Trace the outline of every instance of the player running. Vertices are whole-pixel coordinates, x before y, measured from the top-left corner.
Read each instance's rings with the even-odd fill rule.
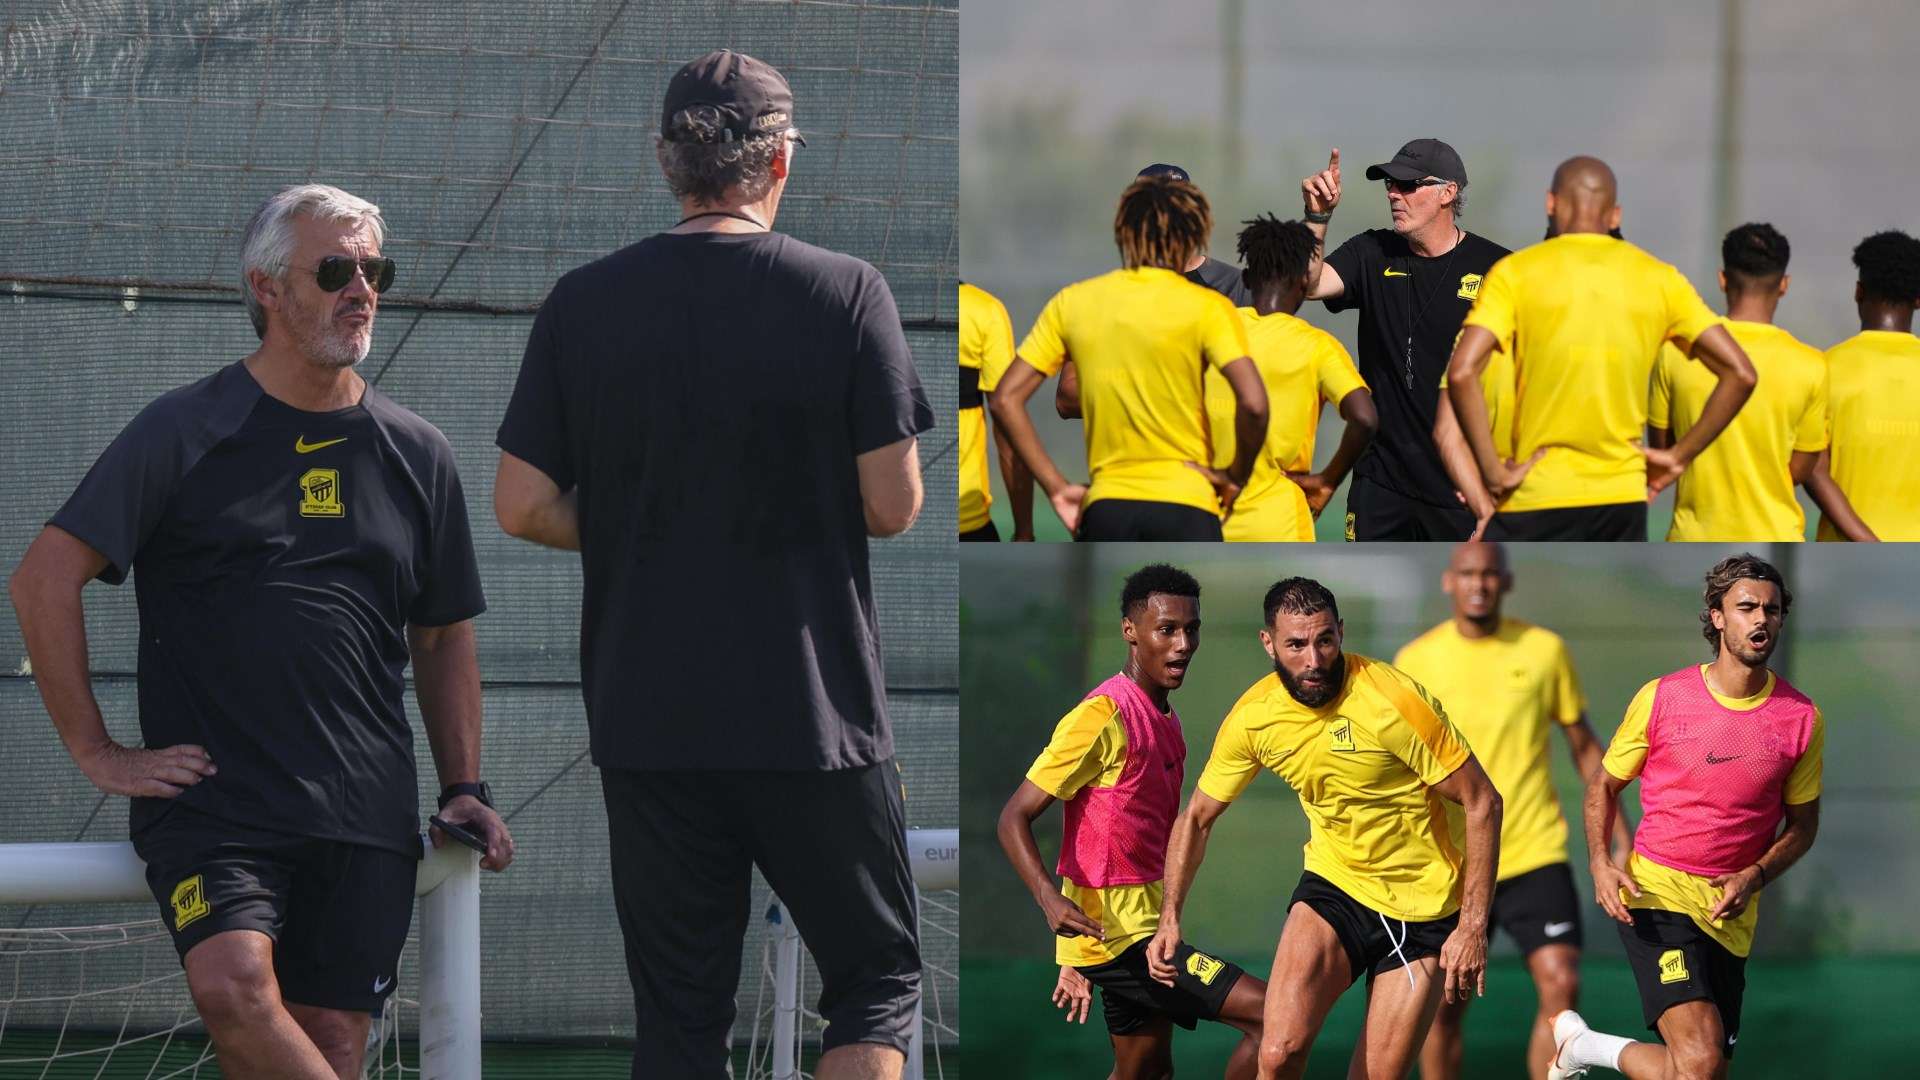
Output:
[[[1067,714],[999,816],[998,835],[1003,848],[1059,938],[1055,952],[1063,970],[1055,1002],[1085,994],[1080,978],[1099,985],[1113,1049],[1115,1080],[1153,1080],[1172,1075],[1171,1030],[1173,1023],[1192,1030],[1201,1018],[1229,1024],[1245,1034],[1226,1065],[1227,1078],[1253,1077],[1265,984],[1235,965],[1176,940],[1171,946],[1177,973],[1164,985],[1147,975],[1146,946],[1158,927],[1168,832],[1178,811],[1186,751],[1180,723],[1169,702],[1199,647],[1199,585],[1187,572],[1159,563],[1133,573],[1123,586],[1121,632],[1130,650],[1123,670],[1103,683]],[[1065,801],[1058,889],[1043,867],[1031,825],[1056,799]]]
[[[1920,541],[1920,457],[1913,453],[1914,417],[1920,414],[1920,342],[1913,334],[1914,310],[1920,306],[1920,241],[1896,230],[1868,236],[1852,252],[1858,275],[1855,297],[1862,332],[1828,350],[1832,446],[1815,466],[1816,476],[1831,477],[1872,534],[1883,540]],[[1837,540],[1848,534],[1844,521],[1823,515],[1816,534],[1819,540]]]
[[[1243,322],[1227,298],[1183,279],[1178,270],[1207,245],[1212,216],[1206,198],[1187,181],[1155,176],[1135,181],[1122,196],[1114,222],[1123,268],[1067,287],[1050,299],[991,398],[992,415],[1071,533],[1088,540],[1220,540],[1222,518],[1249,477],[1267,431],[1268,401],[1258,370],[1250,359]],[[1057,372],[1070,357],[1077,368],[1091,484],[1069,483],[1054,464],[1026,412],[1027,401],[1047,376]],[[1207,471],[1211,457],[1200,373],[1214,368],[1229,382],[1236,400],[1234,457],[1224,475]]]
[[[1304,224],[1266,215],[1248,222],[1238,238],[1238,253],[1247,266],[1244,275],[1252,294],[1252,307],[1242,308],[1252,357],[1266,386],[1270,413],[1266,441],[1251,476],[1221,528],[1229,541],[1313,541],[1314,523],[1379,426],[1371,395],[1346,351],[1336,338],[1295,316],[1318,269],[1318,240]],[[1225,379],[1210,374],[1204,379],[1216,467],[1223,470],[1231,464],[1235,399]],[[1339,447],[1323,470],[1312,472],[1313,448],[1323,401],[1335,403],[1346,424]]]
[[[1497,508],[1485,531],[1489,540],[1645,540],[1648,499],[1666,486],[1724,430],[1752,391],[1756,377],[1746,354],[1677,269],[1608,234],[1621,220],[1613,171],[1597,158],[1575,156],[1558,166],[1546,202],[1554,236],[1503,259],[1488,273],[1453,351],[1446,389],[1480,475]],[[1648,379],[1663,340],[1683,345],[1717,380],[1690,429],[1666,450],[1645,449],[1641,444],[1647,419]],[[1496,349],[1511,356],[1515,389],[1511,455],[1499,454],[1480,377]],[[1475,478],[1461,476],[1463,491]]]
[[[1818,455],[1827,447],[1828,370],[1825,356],[1772,323],[1776,309],[1790,286],[1788,240],[1769,224],[1749,223],[1726,234],[1719,281],[1727,301],[1727,328],[1752,361],[1760,380],[1752,396],[1717,440],[1703,451],[1677,482],[1674,516],[1666,538],[1670,541],[1799,541],[1805,537],[1805,515],[1794,493],[1795,484],[1808,484],[1810,494],[1853,540],[1872,538],[1835,484],[1809,484]],[[1673,344],[1665,344],[1655,366],[1650,389],[1648,446],[1667,450],[1697,422],[1717,381],[1706,367],[1693,364]]]
[[[1825,727],[1818,707],[1768,668],[1792,597],[1774,566],[1745,553],[1719,562],[1706,575],[1701,629],[1716,657],[1710,664],[1692,665],[1647,683],[1633,699],[1599,769],[1589,781],[1585,817],[1597,902],[1615,919],[1636,977],[1647,1027],[1657,1031],[1665,1046],[1594,1032],[1571,1010],[1555,1019],[1556,1049],[1548,1080],[1582,1076],[1594,1065],[1611,1068],[1637,1080],[1718,1080],[1726,1076],[1739,1033],[1746,964],[1757,920],[1758,895],[1810,849],[1817,833]],[[1619,794],[1638,776],[1644,816],[1625,865],[1604,856]]]
[[[992,503],[988,462],[990,445],[996,450],[1011,506],[1015,541],[1033,541],[1032,506],[1032,479],[1004,438],[994,442],[984,403],[1013,360],[1012,328],[1005,306],[996,296],[963,281],[959,286],[959,426],[958,439],[959,541],[998,541],[1000,537],[989,515]]]
[[[1575,1006],[1580,990],[1579,960],[1583,945],[1580,906],[1568,860],[1566,824],[1553,787],[1548,760],[1550,730],[1560,730],[1582,778],[1599,766],[1604,749],[1586,720],[1586,700],[1563,640],[1551,631],[1502,614],[1503,601],[1514,581],[1504,550],[1499,544],[1471,543],[1456,546],[1441,584],[1452,603],[1452,618],[1405,646],[1393,663],[1444,703],[1504,800],[1499,863],[1489,928],[1502,927],[1520,948],[1536,988],[1538,1005],[1526,1059],[1530,1076],[1542,1076],[1553,1049],[1551,1017]],[[1468,1001],[1442,1005],[1421,1053],[1421,1080],[1454,1080],[1462,1075],[1463,1027]],[[1624,860],[1630,841],[1623,816],[1615,836],[1615,858]]]
[[[1409,677],[1381,661],[1342,651],[1343,628],[1334,596],[1316,581],[1290,577],[1266,593],[1261,640],[1276,669],[1240,697],[1222,724],[1199,785],[1171,833],[1161,920],[1147,953],[1150,970],[1163,983],[1179,975],[1180,914],[1215,823],[1264,766],[1292,785],[1311,824],[1304,865],[1278,944],[1263,1015],[1259,1077],[1302,1076],[1312,1042],[1336,1000],[1364,973],[1368,981],[1368,1008],[1349,1076],[1404,1078],[1441,1000],[1443,985],[1448,1002],[1484,991],[1486,934],[1501,828],[1501,797],[1437,701]],[[1459,811],[1448,803],[1465,806],[1465,859],[1452,838]]]

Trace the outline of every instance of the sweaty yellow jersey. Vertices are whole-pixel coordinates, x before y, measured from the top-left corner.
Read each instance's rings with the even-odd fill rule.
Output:
[[[1229,299],[1168,269],[1146,267],[1118,270],[1068,286],[1050,300],[1019,349],[1018,356],[1045,375],[1055,374],[1069,358],[1077,367],[1090,478],[1085,505],[1109,498],[1171,503],[1219,513],[1218,498],[1204,475],[1187,464],[1203,465],[1212,460],[1202,382],[1204,370],[1218,369],[1249,354],[1243,322]]]
[[[984,395],[990,394],[1013,360],[1013,332],[1006,308],[996,297],[963,281],[959,286],[959,340],[960,392],[958,465],[959,531],[965,533],[984,527],[990,520],[991,497]]]
[[[1703,931],[1734,954],[1745,958],[1750,952],[1761,897],[1753,897],[1739,916],[1714,920],[1709,917],[1722,895],[1722,887],[1711,885],[1707,877],[1657,863],[1635,852],[1630,858],[1627,871],[1642,891],[1638,898],[1622,889],[1623,900],[1632,908],[1651,908],[1686,915]],[[1658,678],[1645,684],[1634,697],[1603,758],[1603,767],[1618,780],[1631,780],[1638,777],[1649,751],[1649,726]],[[1825,732],[1823,715],[1816,708],[1813,728],[1806,750],[1787,778],[1783,795],[1786,804],[1803,804],[1819,797],[1821,789]],[[1770,671],[1761,691],[1749,698],[1728,698],[1706,684],[1713,699],[1726,708],[1744,711],[1762,706],[1774,691],[1775,678]]]
[[[1500,509],[1515,512],[1638,502],[1645,499],[1645,463],[1641,448],[1646,421],[1649,377],[1662,342],[1671,341],[1690,351],[1695,337],[1720,321],[1680,272],[1627,242],[1601,234],[1567,234],[1508,255],[1488,271],[1464,325],[1487,329],[1513,360],[1513,457],[1523,461],[1543,447],[1547,452]]]
[[[1286,473],[1311,471],[1315,439],[1323,402],[1337,404],[1354,390],[1367,388],[1348,353],[1335,337],[1292,315],[1276,312],[1262,317],[1253,308],[1242,308],[1250,350],[1268,392],[1270,419],[1263,447],[1250,478],[1222,526],[1226,541],[1313,541],[1313,516],[1301,488]],[[1214,467],[1225,469],[1232,465],[1235,443],[1234,426],[1235,398],[1225,378],[1213,372],[1206,376],[1206,405],[1211,426]]]
[[[1829,408],[1831,424],[1830,473],[1857,513],[1882,541],[1920,541],[1920,455],[1914,452],[1920,436],[1920,339],[1910,333],[1866,330],[1827,351],[1830,385]],[[1816,534],[1819,540],[1841,540],[1840,532],[1823,519]]]
[[[1460,818],[1456,807],[1431,789],[1471,757],[1466,743],[1437,703],[1412,679],[1382,661],[1346,653],[1347,678],[1338,696],[1318,710],[1297,703],[1275,673],[1262,679],[1241,696],[1222,723],[1198,790],[1223,803],[1238,798],[1262,768],[1272,770],[1295,789],[1310,825],[1304,866],[1376,912],[1401,920],[1428,921],[1453,913],[1459,906],[1459,870],[1464,857],[1452,839]]]
[[[1503,618],[1495,634],[1480,638],[1465,638],[1450,619],[1400,649],[1393,664],[1431,692],[1466,739],[1502,798],[1504,807],[1497,878],[1502,881],[1544,866],[1567,861],[1567,824],[1550,776],[1550,729],[1578,722],[1586,710],[1586,700],[1562,638],[1552,632],[1517,619]]]
[[[1687,468],[1678,479],[1674,514],[1667,541],[1799,541],[1805,537],[1805,517],[1795,492],[1789,464],[1792,452],[1817,452],[1827,446],[1827,364],[1822,352],[1800,342],[1784,329],[1770,324],[1727,319],[1725,325],[1753,362],[1759,381],[1752,395],[1724,431]],[[1676,441],[1696,424],[1717,381],[1708,369],[1670,344],[1663,346],[1651,381],[1648,424],[1671,431]]]

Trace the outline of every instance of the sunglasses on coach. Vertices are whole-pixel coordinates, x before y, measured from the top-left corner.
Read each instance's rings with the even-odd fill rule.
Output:
[[[350,257],[337,255],[324,258],[311,272],[315,274],[318,286],[325,292],[336,292],[346,287],[353,279],[356,269],[364,276],[370,288],[376,293],[384,293],[393,283],[396,265],[392,259],[383,257],[372,257],[356,260]]]
[[[1410,181],[1405,181],[1390,177],[1386,177],[1383,182],[1389,191],[1405,195],[1411,195],[1421,187],[1436,186],[1444,186],[1450,182],[1439,178],[1431,177]]]

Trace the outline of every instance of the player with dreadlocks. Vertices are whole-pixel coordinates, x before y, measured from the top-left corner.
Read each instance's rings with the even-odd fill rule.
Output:
[[[1221,519],[1250,475],[1266,434],[1269,403],[1240,318],[1227,297],[1183,278],[1181,270],[1206,245],[1212,222],[1208,201],[1190,182],[1163,176],[1138,179],[1122,194],[1113,228],[1123,267],[1069,286],[1050,299],[991,398],[992,415],[1069,530],[1088,540],[1220,540]],[[1070,357],[1078,370],[1090,483],[1069,483],[1051,459],[1026,412],[1027,401]],[[1200,373],[1212,368],[1227,382],[1235,398],[1234,453],[1226,471],[1213,470]]]
[[[1859,274],[1854,295],[1862,332],[1829,350],[1831,446],[1815,465],[1816,476],[1830,476],[1862,520],[1880,540],[1920,540],[1920,459],[1912,453],[1911,438],[1915,416],[1920,414],[1920,342],[1913,334],[1914,310],[1920,306],[1920,241],[1896,230],[1868,236],[1852,253]],[[1824,513],[1817,532],[1820,540],[1842,539],[1841,524]]]
[[[1252,356],[1267,390],[1271,416],[1263,446],[1251,476],[1222,527],[1225,539],[1237,541],[1313,541],[1315,521],[1372,437],[1379,423],[1371,394],[1344,347],[1333,336],[1295,316],[1319,268],[1317,237],[1302,223],[1264,214],[1246,223],[1237,240],[1244,282],[1252,297],[1252,307],[1241,308]],[[1216,468],[1228,468],[1233,450],[1234,396],[1225,379],[1210,374],[1204,377]],[[1314,443],[1323,401],[1334,403],[1347,424],[1337,451],[1320,473],[1311,472]]]

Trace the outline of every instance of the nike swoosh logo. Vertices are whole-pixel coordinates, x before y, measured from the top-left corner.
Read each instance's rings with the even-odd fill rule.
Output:
[[[373,992],[377,994],[383,992],[391,983],[391,978],[386,978],[376,977],[373,986]]]
[[[1729,762],[1743,757],[1745,755],[1736,755],[1724,757],[1717,757],[1710,751],[1706,758],[1707,762],[1711,764],[1716,764]]]
[[[315,443],[306,443],[303,435],[297,438],[295,448],[296,453],[303,454],[310,453],[347,441],[347,437],[343,437]]]
[[[1410,276],[1410,273],[1406,272],[1398,272],[1391,269],[1385,269],[1383,272],[1383,276],[1387,277],[1404,276]]]
[[[1545,924],[1544,930],[1547,937],[1561,936],[1571,931],[1575,924],[1569,920],[1565,922],[1552,922]]]

